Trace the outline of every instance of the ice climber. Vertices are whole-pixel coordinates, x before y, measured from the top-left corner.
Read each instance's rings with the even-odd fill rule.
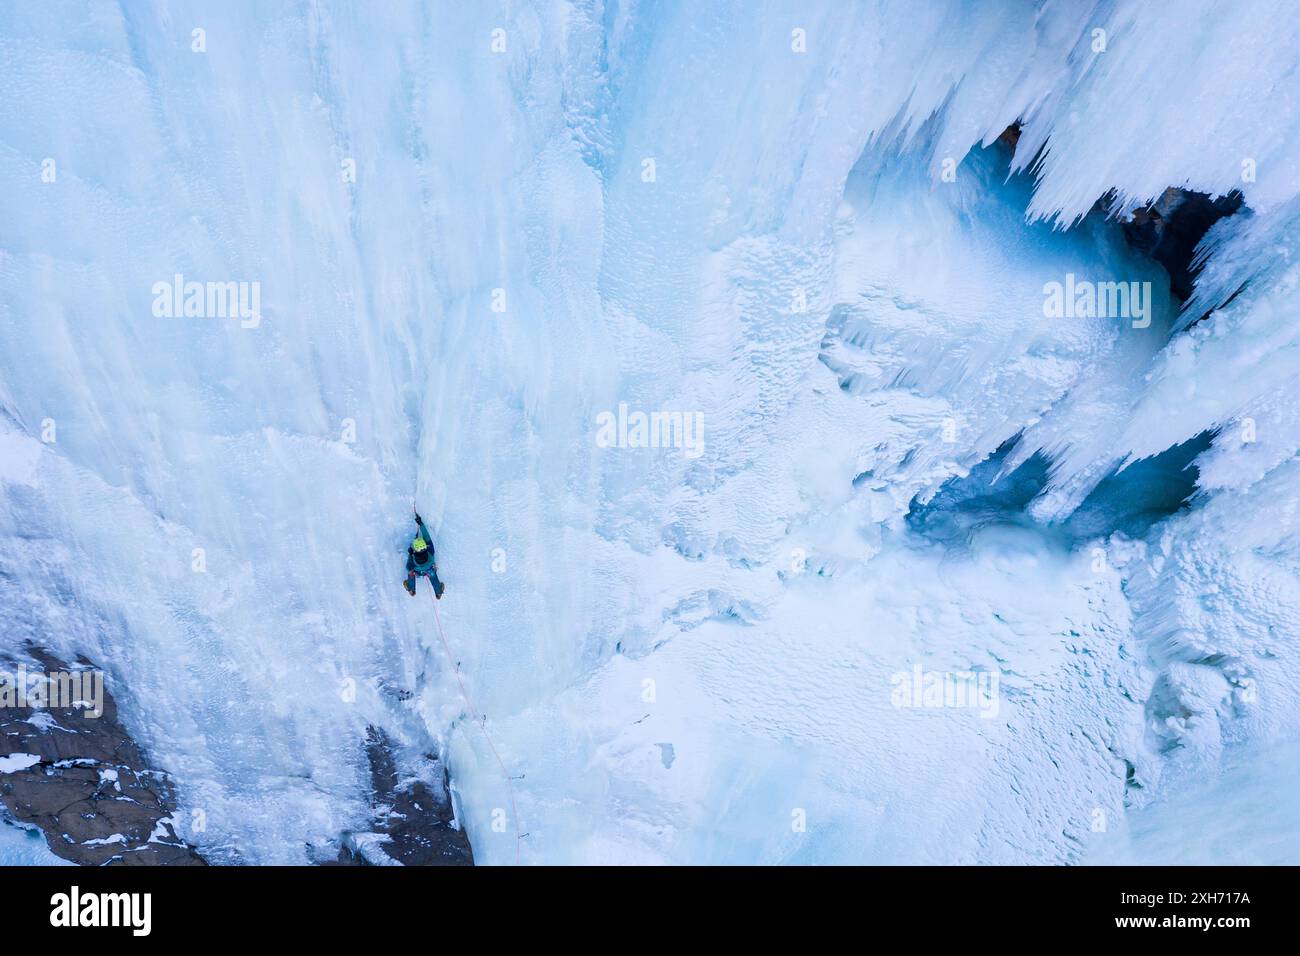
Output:
[[[430,578],[436,599],[441,599],[446,586],[438,578],[434,549],[430,541],[430,536],[421,517],[416,512],[415,519],[418,528],[417,533],[408,549],[407,577],[403,583],[408,593],[413,597],[416,593],[416,584],[418,576],[425,576]]]

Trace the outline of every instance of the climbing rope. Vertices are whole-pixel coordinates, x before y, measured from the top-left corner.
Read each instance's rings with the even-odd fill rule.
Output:
[[[431,592],[434,602],[435,618],[437,628],[448,662],[456,676],[466,708],[480,729],[500,767],[508,791],[516,839],[515,866],[520,864],[520,846],[522,838],[520,831],[513,787],[509,773],[486,728],[486,721],[480,717],[470,698],[460,673],[460,669],[454,659],[441,624],[437,596]]]

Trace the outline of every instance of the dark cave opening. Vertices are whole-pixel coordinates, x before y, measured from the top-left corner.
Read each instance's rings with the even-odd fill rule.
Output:
[[[1208,430],[1161,453],[1112,471],[1098,484],[1066,521],[1052,527],[1071,542],[1092,538],[1118,531],[1132,537],[1143,537],[1153,525],[1187,507],[1195,493],[1198,474],[1194,459],[1209,447],[1215,434]],[[964,477],[950,478],[928,502],[914,498],[905,519],[908,530],[939,543],[961,546],[975,530],[993,524],[1039,525],[1028,513],[1028,505],[1047,487],[1051,473],[1051,460],[1039,451],[1007,475],[1002,473],[1005,460],[1020,440],[1020,435],[1005,442]]]

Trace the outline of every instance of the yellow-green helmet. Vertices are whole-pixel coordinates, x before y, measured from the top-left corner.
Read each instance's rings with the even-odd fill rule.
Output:
[[[417,552],[422,552],[427,550],[428,545],[427,543],[421,534],[417,534],[412,543],[412,549]]]

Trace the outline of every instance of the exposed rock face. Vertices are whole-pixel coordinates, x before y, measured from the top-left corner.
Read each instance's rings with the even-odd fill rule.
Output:
[[[1214,223],[1240,209],[1243,200],[1241,194],[1236,192],[1213,200],[1208,194],[1170,187],[1149,207],[1136,211],[1123,227],[1129,243],[1163,265],[1170,276],[1172,292],[1184,302],[1192,293],[1194,274],[1191,265],[1196,246]]]
[[[119,722],[115,700],[101,682],[98,692],[90,690],[99,671],[83,657],[73,667],[30,646],[26,655],[0,655],[0,684],[8,687],[0,699],[0,799],[13,819],[40,827],[54,854],[83,865],[205,865],[195,850],[176,835],[172,819],[176,809],[175,793],[165,773],[150,767],[149,761]],[[70,702],[48,677],[61,674],[82,678],[80,699]],[[22,700],[13,693],[20,671],[27,673]]]
[[[436,756],[426,754],[401,763],[392,740],[384,731],[370,726],[367,733],[366,750],[371,770],[373,822],[371,831],[347,834],[335,865],[406,865],[410,866],[473,865],[472,850],[464,829],[456,827],[445,767]]]

